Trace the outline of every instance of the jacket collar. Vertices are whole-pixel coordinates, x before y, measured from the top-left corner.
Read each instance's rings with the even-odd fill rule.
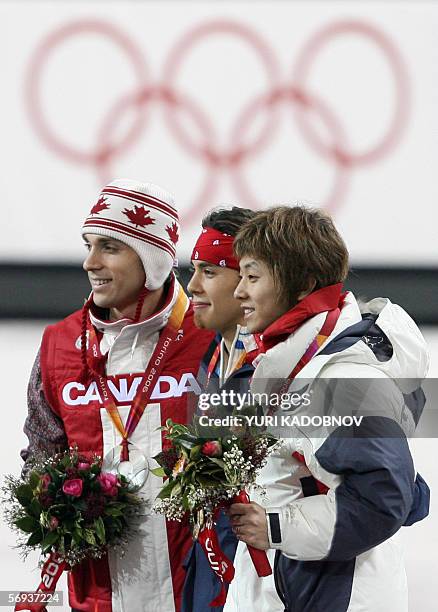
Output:
[[[339,307],[341,309],[346,294],[341,294],[342,288],[342,283],[328,286],[313,292],[300,301],[295,306],[266,328],[262,335],[255,335],[259,353],[263,353],[285,339],[291,334],[295,332],[300,326],[312,317],[323,312],[327,312]]]
[[[134,333],[141,331],[150,334],[159,331],[166,325],[178,295],[180,285],[174,276],[172,276],[171,282],[168,288],[165,303],[161,309],[147,318],[137,323],[132,323],[131,319],[126,318],[115,321],[109,321],[98,317],[99,310],[95,309],[90,309],[90,320],[93,325],[99,332],[106,333],[113,335],[118,335],[123,329],[127,328]]]

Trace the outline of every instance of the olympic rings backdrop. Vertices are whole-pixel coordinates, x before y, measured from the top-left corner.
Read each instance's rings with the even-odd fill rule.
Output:
[[[257,207],[278,203],[313,202],[332,211],[357,266],[381,267],[412,266],[417,269],[438,265],[436,230],[438,223],[438,2],[419,0],[57,0],[1,0],[0,5],[0,152],[1,225],[0,264],[14,262],[27,271],[26,283],[9,288],[2,277],[0,287],[19,301],[29,301],[28,282],[49,300],[61,292],[56,284],[48,290],[32,264],[78,263],[83,259],[80,228],[103,183],[113,178],[129,177],[157,182],[175,193],[184,224],[178,259],[187,261],[203,213],[220,202]],[[10,414],[0,453],[1,472],[18,473],[21,465],[17,450],[27,443],[21,428],[26,414],[26,383],[45,322],[0,321],[2,405]],[[433,576],[438,574],[437,504],[433,494],[430,518],[403,531],[410,592],[410,612],[437,610]],[[14,549],[13,534],[0,525],[1,590],[25,590],[36,584],[38,574],[36,554],[24,565]],[[414,440],[416,466],[434,492],[438,486],[435,439]],[[424,329],[433,353],[431,376],[438,376],[438,331]],[[58,584],[66,600],[59,612],[68,612],[65,575]],[[420,304],[424,299],[414,283],[407,289]]]
[[[438,21],[438,8],[426,3],[392,2],[372,2],[236,2],[91,2],[87,4],[39,2],[7,3],[7,18],[1,20],[3,56],[9,58],[3,77],[2,145],[3,157],[1,180],[7,232],[0,246],[0,260],[79,261],[82,256],[78,231],[85,213],[104,183],[119,176],[157,182],[175,193],[184,225],[179,258],[186,261],[202,215],[213,206],[226,202],[256,208],[278,203],[309,202],[331,210],[349,246],[354,264],[436,264],[434,232],[438,146],[432,135],[436,131],[437,71],[434,38]]]

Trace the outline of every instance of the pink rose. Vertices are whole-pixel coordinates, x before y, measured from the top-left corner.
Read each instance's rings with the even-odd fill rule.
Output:
[[[220,442],[218,441],[208,441],[203,444],[201,451],[203,454],[212,457],[218,457],[222,456],[222,447]]]
[[[88,470],[90,468],[90,464],[88,462],[84,461],[80,462],[79,462],[77,467],[78,467],[79,470]]]
[[[80,497],[82,493],[83,487],[83,483],[82,479],[76,478],[78,479],[74,479],[66,480],[63,485],[62,489],[65,494],[75,497]]]
[[[108,496],[113,497],[117,496],[119,483],[117,476],[113,474],[109,473],[102,472],[97,478],[98,481],[104,494]]]
[[[49,474],[47,473],[46,473],[42,475],[40,479],[42,487],[42,491],[47,491],[48,487],[51,482],[51,478]]]
[[[51,531],[55,530],[58,526],[59,525],[59,521],[57,517],[51,517],[49,524],[49,528]]]

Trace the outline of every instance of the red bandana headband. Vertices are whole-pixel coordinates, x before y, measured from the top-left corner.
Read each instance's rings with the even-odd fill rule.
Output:
[[[222,267],[227,267],[232,269],[239,270],[239,265],[238,260],[234,257],[233,248],[234,236],[224,233],[209,227],[203,229],[194,247],[191,257],[191,261],[201,260]]]

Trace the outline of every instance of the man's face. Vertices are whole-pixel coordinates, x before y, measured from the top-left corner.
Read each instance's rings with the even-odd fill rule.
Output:
[[[83,268],[88,274],[93,292],[94,302],[99,307],[112,309],[119,314],[124,314],[137,304],[138,297],[145,283],[145,273],[140,259],[132,248],[117,240],[94,234],[85,234],[84,239],[88,254],[83,264]]]
[[[187,290],[193,295],[193,303],[195,323],[198,327],[218,331],[223,335],[227,334],[233,334],[237,324],[242,322],[242,312],[238,301],[232,296],[239,281],[239,272],[230,268],[217,266],[204,261],[192,260],[194,271]]]
[[[235,298],[239,300],[244,313],[244,323],[250,332],[255,333],[261,333],[273,322],[289,310],[288,304],[278,296],[278,292],[274,284],[274,280],[270,270],[264,262],[253,257],[245,256],[240,260],[241,279],[234,293]]]

